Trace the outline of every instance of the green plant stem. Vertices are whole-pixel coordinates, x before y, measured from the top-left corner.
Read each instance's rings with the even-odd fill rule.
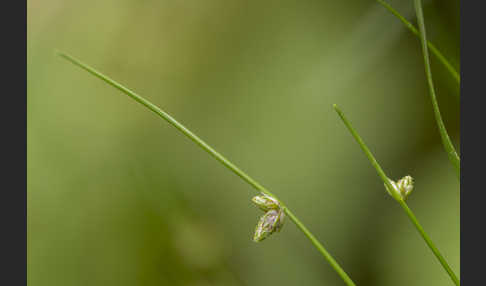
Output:
[[[404,200],[397,194],[390,192],[395,200],[400,204],[428,246],[434,254],[453,281],[456,285],[460,285],[459,281],[457,277],[452,270],[435,245],[428,236],[423,228],[419,223],[417,219],[413,213],[408,207]],[[349,120],[345,116],[343,112],[334,103],[333,107],[340,117],[348,129],[368,158],[369,160],[376,170],[378,174],[388,188],[391,190],[395,189],[390,182],[389,178],[386,175],[367,146],[357,132],[352,126]]]
[[[378,174],[383,181],[390,190],[394,189],[393,185],[390,183],[389,179],[367,146],[359,135],[352,126],[343,113],[335,103],[333,107],[355,139],[366,155],[374,168],[375,168]]]
[[[127,95],[164,119],[194,142],[226,167],[260,192],[272,197],[279,201],[283,209],[290,218],[304,234],[308,237],[311,242],[330,264],[348,286],[355,286],[354,283],[346,273],[333,258],[324,247],[305,226],[279,199],[264,187],[211,147],[200,138],[168,114],[150,102],[139,95],[99,72],[71,56],[61,52],[57,52],[58,55],[79,67],[85,70],[114,87],[121,91]]]
[[[422,237],[434,254],[453,281],[457,285],[461,285],[459,280],[444,258],[429,237],[417,219],[412,211],[408,206],[404,200],[399,200],[398,202],[405,211],[412,222]]]
[[[446,68],[459,85],[460,83],[460,75],[456,70],[439,50],[429,41],[426,42],[431,51]],[[399,19],[410,31],[418,37],[420,37],[420,34],[416,27],[411,23],[390,5],[384,1],[380,0],[375,0],[383,6]]]
[[[442,119],[436,97],[435,90],[433,83],[432,74],[431,70],[427,45],[426,35],[423,12],[422,9],[421,0],[414,0],[415,9],[416,11],[418,24],[420,31],[420,39],[423,53],[425,68],[426,75],[433,107],[434,113],[439,130],[443,145],[448,155],[450,161],[456,170],[456,174],[459,179],[460,177],[460,159],[450,139]]]
[[[191,140],[232,171],[256,189],[270,196],[275,197],[274,195],[244,172],[211,147],[200,138],[168,114],[149,101],[132,91],[106,76],[87,65],[81,62],[73,57],[61,52],[57,52],[59,56],[78,66],[118,89],[130,97],[161,117],[185,135]]]

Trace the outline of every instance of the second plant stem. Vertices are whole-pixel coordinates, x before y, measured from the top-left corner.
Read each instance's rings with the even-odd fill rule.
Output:
[[[400,196],[393,192],[391,192],[393,197],[401,206],[415,227],[426,243],[430,249],[432,251],[451,279],[456,285],[460,285],[460,281],[450,267],[445,259],[441,254],[435,245],[429,237],[411,210],[406,203]],[[393,190],[394,188],[390,182],[390,180],[385,173],[367,146],[341,110],[334,103],[333,107],[340,117],[352,135],[366,155],[380,177],[388,188],[389,190]]]
[[[460,285],[460,281],[448,264],[445,259],[441,254],[427,234],[417,219],[412,211],[404,201],[400,199],[399,203],[406,213],[427,244],[451,278],[456,285]]]
[[[289,217],[306,236],[348,286],[357,286],[333,257],[329,253],[321,243],[317,239],[297,217],[274,195],[264,187],[219,153],[179,122],[168,114],[149,101],[115,81],[71,56],[58,51],[58,55],[102,80],[121,91],[153,112],[165,120],[173,126],[230,170],[256,189],[261,192],[276,199]]]

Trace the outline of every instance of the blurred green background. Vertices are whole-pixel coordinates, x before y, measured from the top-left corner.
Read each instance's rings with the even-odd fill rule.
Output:
[[[374,1],[286,1],[175,0],[171,1],[112,0],[100,1],[28,0],[28,284],[41,285],[345,285],[295,225],[288,221],[281,232],[258,244],[250,241],[260,212],[249,200],[257,192],[161,119],[105,83],[54,55],[55,48],[74,55],[160,106],[282,199],[323,243],[358,285],[451,285],[451,281],[398,205],[388,196],[379,177],[331,107],[336,102],[349,117],[390,177],[397,179],[410,173],[416,180],[416,188],[408,203],[455,271],[459,271],[459,183],[441,145],[428,94],[419,41],[396,18]],[[455,66],[459,67],[459,1],[423,1],[428,36]],[[431,59],[438,96],[446,127],[459,147],[459,87],[433,55]],[[410,19],[415,19],[412,0],[388,2]]]

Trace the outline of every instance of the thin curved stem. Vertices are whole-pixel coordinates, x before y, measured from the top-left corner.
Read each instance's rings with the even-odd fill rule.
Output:
[[[76,59],[62,52],[58,52],[58,55],[76,65],[80,67],[106,82],[110,85],[118,89],[130,97],[161,117],[185,135],[191,140],[232,171],[256,189],[270,196],[275,197],[274,195],[244,172],[211,147],[200,138],[175,119],[152,103],[144,98],[113,80],[108,77]]]
[[[324,247],[305,226],[277,197],[256,181],[227,159],[211,147],[200,138],[168,114],[149,101],[89,66],[83,63],[71,56],[61,52],[57,52],[59,56],[78,66],[121,91],[150,110],[155,113],[168,122],[177,129],[230,170],[256,189],[260,192],[270,196],[278,200],[286,213],[297,226],[308,238],[311,242],[330,264],[333,268],[348,286],[356,286],[350,278],[345,272],[327,251]]]
[[[436,97],[432,76],[427,45],[426,35],[423,12],[422,9],[421,0],[414,0],[415,9],[416,11],[418,24],[420,31],[420,37],[425,65],[425,69],[429,90],[430,95],[432,102],[435,118],[437,123],[444,148],[448,155],[450,161],[456,170],[456,174],[459,179],[460,177],[460,159],[450,139],[442,119]]]
[[[401,205],[405,212],[416,228],[430,249],[434,254],[441,264],[452,280],[456,285],[461,285],[457,277],[452,270],[435,245],[428,236],[423,228],[419,223],[417,219],[413,213],[408,207],[404,200],[399,196],[393,192],[391,192],[395,200]],[[385,184],[390,190],[395,189],[391,184],[389,179],[384,172],[367,146],[341,110],[334,103],[333,107],[340,117],[350,132],[366,155],[373,166],[376,170],[378,174]]]
[[[426,42],[430,50],[438,59],[445,67],[456,81],[460,85],[460,76],[456,69],[455,69],[440,51],[429,41]],[[414,34],[418,37],[420,37],[420,33],[415,26],[411,23],[390,5],[382,0],[375,0],[383,6],[399,19],[405,26],[407,28]]]

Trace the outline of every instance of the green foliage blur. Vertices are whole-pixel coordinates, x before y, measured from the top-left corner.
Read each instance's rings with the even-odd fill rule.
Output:
[[[250,200],[257,192],[154,114],[102,81],[54,55],[55,48],[69,53],[111,77],[160,106],[284,201],[321,241],[358,285],[451,285],[451,281],[400,208],[386,192],[381,180],[332,108],[334,102],[342,108],[391,178],[397,179],[409,174],[415,178],[415,190],[407,202],[455,271],[459,272],[459,184],[441,144],[430,103],[419,41],[398,20],[374,1],[333,1],[123,0],[94,1],[28,0],[28,238],[28,284],[33,286],[78,285],[238,285],[345,285],[297,227],[288,220],[282,231],[257,244],[250,239],[261,212]],[[423,1],[428,38],[459,68],[459,1]],[[433,72],[443,119],[458,149],[459,145],[459,88],[441,64],[431,55]],[[415,24],[412,1],[388,1]]]

